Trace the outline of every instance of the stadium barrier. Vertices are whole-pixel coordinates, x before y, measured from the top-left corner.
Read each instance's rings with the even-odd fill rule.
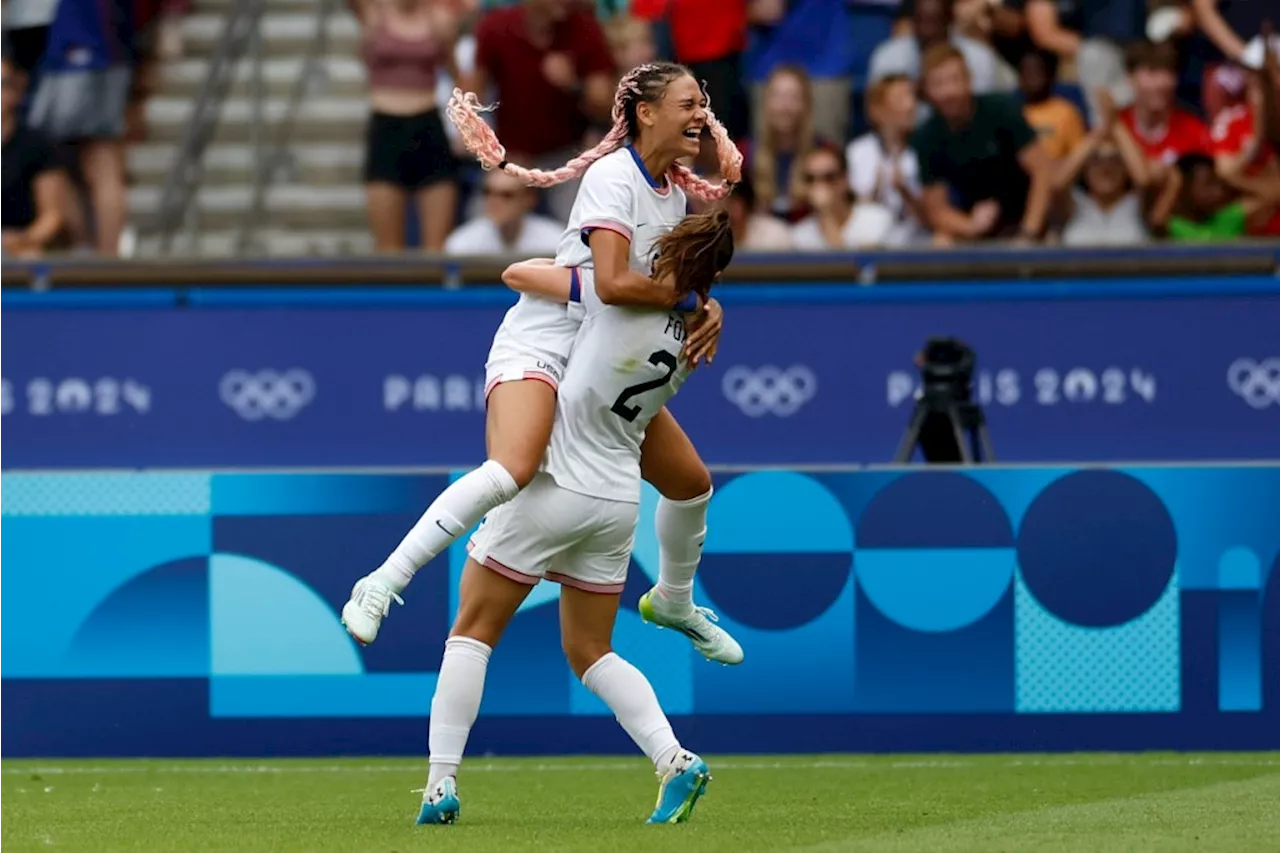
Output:
[[[747,661],[733,669],[706,664],[678,634],[642,625],[634,606],[656,573],[655,496],[647,489],[615,646],[649,675],[685,742],[705,752],[1236,749],[1280,749],[1280,466],[1126,466],[1098,467],[756,471],[718,474],[696,594],[744,644]],[[435,671],[453,609],[464,544],[421,573],[373,646],[360,651],[340,627],[338,614],[354,576],[379,562],[449,475],[420,473],[140,472],[4,473],[4,757],[421,754]],[[493,657],[481,718],[468,747],[473,754],[628,752],[632,748],[599,701],[574,681],[559,652],[554,584],[536,587]]]
[[[723,344],[715,365],[698,371],[672,408],[710,463],[736,466],[888,463],[908,422],[920,379],[911,359],[929,335],[958,335],[977,349],[976,394],[985,407],[999,460],[1015,462],[1280,459],[1280,283],[1273,274],[1178,278],[1075,279],[1055,282],[940,282],[871,287],[843,284],[727,285],[719,292],[727,313]],[[483,454],[483,365],[492,334],[514,296],[502,288],[171,288],[6,290],[2,311],[4,468],[470,466]]]

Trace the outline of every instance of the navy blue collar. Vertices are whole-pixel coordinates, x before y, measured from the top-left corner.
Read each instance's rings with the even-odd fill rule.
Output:
[[[630,153],[635,163],[650,186],[656,190],[661,190],[665,188],[666,183],[665,178],[661,183],[651,175],[641,157],[633,145],[628,145],[627,149]]]

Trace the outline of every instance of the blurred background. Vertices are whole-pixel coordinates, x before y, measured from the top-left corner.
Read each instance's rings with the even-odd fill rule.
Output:
[[[708,750],[1280,749],[1280,76],[1263,3],[1244,0],[350,0],[6,0],[3,9],[3,493],[5,756],[418,753],[464,548],[423,572],[373,648],[357,650],[337,621],[353,581],[380,562],[450,477],[483,460],[483,359],[511,296],[498,281],[508,261],[555,254],[574,187],[539,194],[475,164],[440,111],[455,85],[480,93],[513,162],[555,168],[602,136],[620,71],[661,57],[690,65],[746,158],[745,177],[727,200],[739,251],[719,292],[727,322],[717,363],[700,369],[672,407],[714,472],[717,491],[697,594],[744,643],[748,662],[734,671],[696,666],[686,642],[640,625],[634,601],[657,572],[650,491],[618,630],[617,648],[644,669],[689,740]],[[533,595],[495,661],[473,749],[500,753],[627,751],[605,709],[563,673],[551,587]],[[710,139],[693,167],[715,176]]]

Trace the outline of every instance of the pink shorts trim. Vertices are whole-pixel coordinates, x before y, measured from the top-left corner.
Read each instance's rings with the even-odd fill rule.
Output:
[[[500,375],[489,381],[484,390],[484,395],[486,402],[492,390],[498,385],[506,382],[532,380],[541,381],[549,385],[553,391],[558,391],[558,383],[556,379],[546,372],[526,370],[520,378]]]
[[[509,567],[497,560],[491,557],[486,557],[481,564],[485,567],[513,581],[530,586],[536,586],[540,580],[538,576],[529,575]]]
[[[546,576],[547,580],[559,583],[563,586],[569,586],[586,592],[600,594],[620,594],[624,589],[625,583],[611,584],[598,584],[572,577],[559,573],[549,572]]]

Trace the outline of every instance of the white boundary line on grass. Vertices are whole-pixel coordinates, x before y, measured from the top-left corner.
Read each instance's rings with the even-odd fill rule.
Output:
[[[756,771],[825,769],[920,770],[990,767],[1005,768],[1032,767],[1110,767],[1280,767],[1280,758],[1248,757],[1145,758],[1107,755],[1090,758],[1072,757],[997,761],[924,759],[895,761],[843,760],[839,759],[803,761],[711,761],[715,769]],[[412,773],[421,769],[409,760],[394,764],[289,764],[289,758],[279,765],[218,763],[174,765],[143,758],[143,765],[114,765],[2,767],[2,775],[114,775],[154,773],[163,774],[283,774]],[[643,765],[642,758],[630,761],[550,763],[519,761],[501,764],[467,763],[467,772],[633,772]]]

